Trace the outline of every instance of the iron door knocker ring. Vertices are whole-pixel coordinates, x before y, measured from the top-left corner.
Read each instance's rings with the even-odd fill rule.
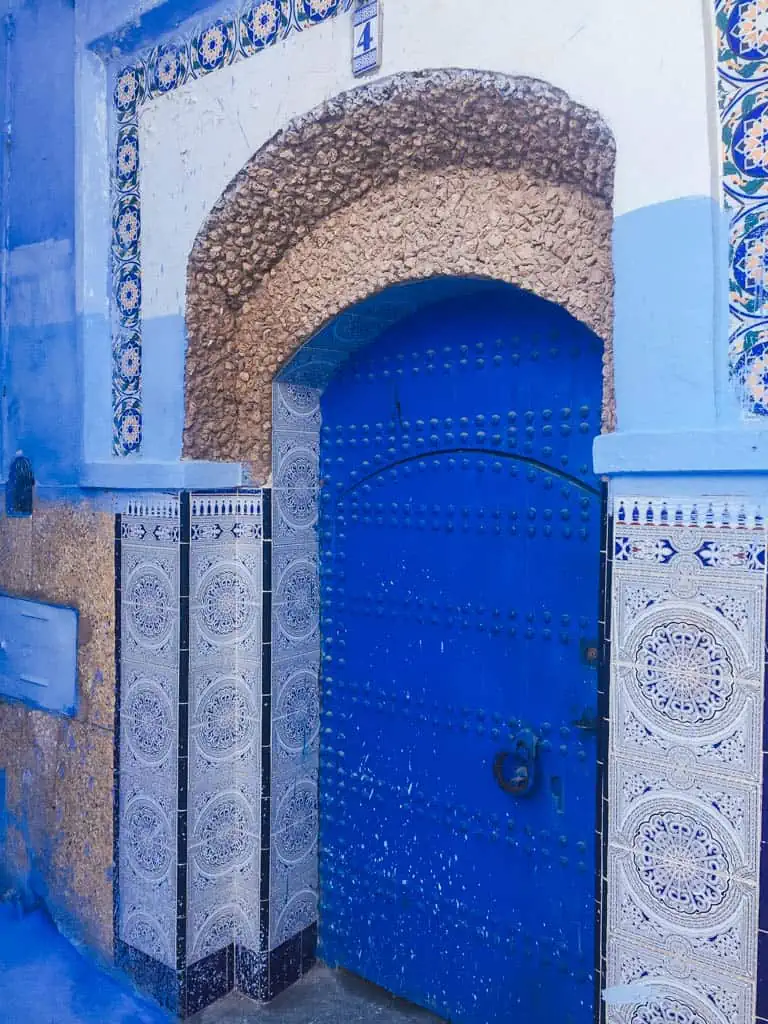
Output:
[[[536,750],[536,741],[532,734],[527,731],[518,736],[513,750],[504,750],[497,753],[493,762],[493,772],[496,782],[503,791],[514,796],[526,796],[532,791],[535,779],[534,762]],[[506,773],[509,759],[516,763],[511,774]]]

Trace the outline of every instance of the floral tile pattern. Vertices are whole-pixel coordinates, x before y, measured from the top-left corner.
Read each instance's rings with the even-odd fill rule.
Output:
[[[179,504],[174,498],[151,505],[131,503],[120,519],[121,635],[120,676],[121,680],[119,749],[120,757],[117,935],[125,944],[176,970],[176,953],[179,654],[179,609],[178,596],[180,553]]]
[[[607,873],[607,986],[630,986],[627,1002],[608,1004],[607,1024],[659,1024],[671,1020],[693,1024],[748,1024],[755,1016],[760,877],[766,582],[766,528],[760,514],[725,502],[678,505],[641,499],[615,501],[612,539],[611,682]]]
[[[241,60],[248,59],[291,34],[321,22],[351,7],[353,0],[248,0],[234,13],[197,26],[182,37],[169,39],[133,57],[130,63],[114,69],[112,94],[114,125],[113,135],[112,182],[113,197],[111,263],[113,310],[112,408],[113,412],[113,452],[123,457],[139,452],[142,446],[141,325],[142,278],[141,269],[141,186],[138,124],[142,106],[194,80]]]
[[[262,554],[263,511],[261,494],[193,495],[190,514],[189,675],[189,754],[187,960],[189,965],[235,942],[259,949],[261,760],[261,728]]]
[[[271,739],[270,904],[269,947],[274,950],[317,920],[318,762],[319,715],[320,604],[316,529],[320,486],[318,479],[318,443],[320,424],[320,390],[292,380],[273,384],[272,601],[272,732]]]
[[[768,308],[765,285],[768,256],[766,237],[768,188],[768,0],[715,0],[718,54],[718,89],[721,118],[723,157],[723,182],[725,201],[731,215],[730,258],[730,369],[748,415],[761,416],[768,414]]]

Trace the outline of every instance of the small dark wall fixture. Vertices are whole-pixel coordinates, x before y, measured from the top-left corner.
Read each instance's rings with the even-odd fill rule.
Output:
[[[6,485],[6,516],[11,517],[27,517],[32,515],[33,505],[33,493],[35,481],[30,460],[18,452],[11,464]]]

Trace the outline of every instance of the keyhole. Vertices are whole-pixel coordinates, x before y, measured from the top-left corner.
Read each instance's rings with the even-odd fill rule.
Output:
[[[560,814],[564,813],[564,803],[562,777],[558,776],[550,776],[550,786],[555,806],[556,812]]]

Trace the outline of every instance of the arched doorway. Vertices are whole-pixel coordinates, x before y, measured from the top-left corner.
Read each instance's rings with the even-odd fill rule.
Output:
[[[446,69],[398,75],[346,93],[295,121],[259,150],[229,185],[199,231],[188,263],[185,456],[244,461],[251,484],[265,486],[265,522],[272,529],[264,560],[265,594],[262,727],[263,749],[259,962],[268,962],[268,982],[242,980],[244,990],[271,997],[298,977],[314,955],[317,917],[317,801],[319,762],[318,682],[321,651],[319,549],[333,539],[325,513],[317,524],[318,495],[326,502],[333,489],[319,471],[321,395],[341,381],[361,351],[426,307],[461,298],[481,304],[504,290],[557,315],[581,338],[591,338],[590,358],[564,359],[558,345],[539,346],[537,392],[521,392],[519,423],[469,422],[448,430],[453,411],[421,413],[425,434],[409,433],[410,452],[432,451],[433,418],[446,453],[471,441],[466,457],[482,479],[501,479],[512,465],[550,472],[553,502],[526,505],[538,512],[518,529],[559,538],[560,512],[577,513],[553,500],[566,467],[556,461],[567,444],[584,454],[574,475],[590,500],[586,525],[562,522],[562,528],[595,536],[590,448],[601,417],[606,428],[613,423],[611,339],[612,304],[611,201],[614,148],[610,131],[600,118],[546,83],[479,72]],[[499,370],[524,352],[478,353],[474,335],[443,377],[443,364],[401,367],[408,380],[466,383],[480,363]],[[580,419],[581,405],[554,402],[549,383],[570,380],[578,361],[592,367],[587,419]],[[558,948],[540,931],[528,932],[531,957],[556,958]],[[594,768],[590,716],[579,709],[573,719],[586,726],[583,761]],[[386,446],[374,455],[398,460],[399,434],[385,431]],[[549,854],[570,860],[536,835],[543,854],[531,861],[534,874]],[[472,416],[500,417],[511,395],[500,395],[498,408],[475,411]],[[438,983],[413,997],[442,1005]],[[367,439],[343,433],[340,440],[359,452]],[[553,738],[537,743],[537,767],[548,745],[564,746]],[[383,366],[380,380],[398,377],[398,367]],[[554,620],[540,626],[556,638],[561,627]],[[514,758],[506,758],[499,770],[515,772]],[[581,976],[581,965],[570,964],[564,973]],[[592,961],[583,935],[576,947]],[[478,978],[469,978],[467,992],[479,990]],[[594,636],[570,633],[586,646]],[[388,140],[385,161],[377,141]],[[502,714],[483,703],[476,710]]]
[[[599,486],[591,471],[591,443],[600,426],[602,345],[598,338],[563,309],[508,285],[464,281],[461,295],[439,298],[394,324],[341,365],[321,396],[319,543],[321,572],[320,956],[453,1020],[473,1024],[520,1019],[587,1024],[594,1006],[597,669],[600,529]]]

